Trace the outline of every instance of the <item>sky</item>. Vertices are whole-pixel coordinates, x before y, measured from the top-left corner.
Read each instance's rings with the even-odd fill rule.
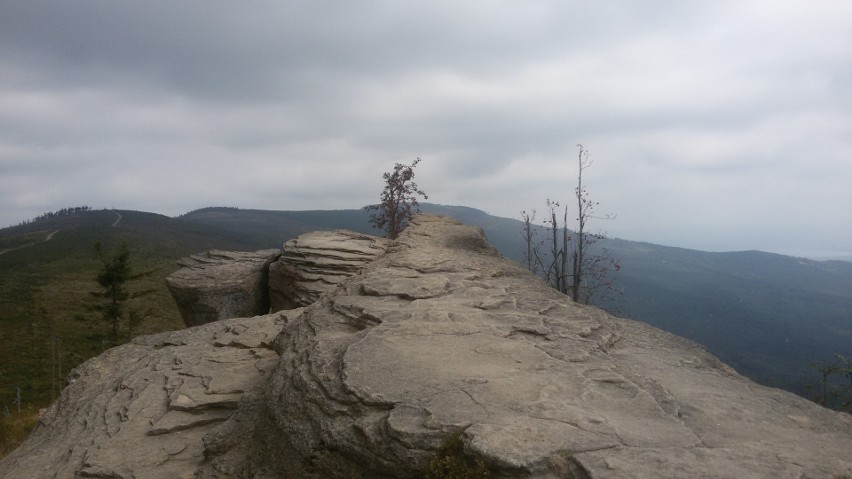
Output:
[[[590,152],[593,162],[582,177],[598,214],[616,218],[591,222],[589,228],[619,238],[712,251],[757,249],[813,258],[852,257],[852,3],[847,0],[791,1],[787,0],[505,1],[248,1],[0,0],[0,226],[8,226],[45,212],[73,206],[143,210],[174,216],[207,206],[289,210],[356,208],[377,202],[384,172],[419,157],[415,180],[434,203],[474,207],[499,216],[519,218],[521,210],[544,212],[546,199],[571,202],[576,184],[578,143]]]

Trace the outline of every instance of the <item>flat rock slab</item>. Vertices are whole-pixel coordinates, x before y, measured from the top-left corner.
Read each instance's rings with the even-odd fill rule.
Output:
[[[271,307],[271,312],[299,307],[307,306],[318,300],[321,296],[334,290],[339,283],[361,271],[365,266],[384,254],[389,242],[387,239],[345,230],[309,232],[285,243],[280,258],[270,266],[269,282]]]
[[[448,435],[461,433],[467,454],[484,461],[496,477],[657,478],[713,477],[826,478],[852,477],[852,419],[846,414],[831,411],[787,392],[760,386],[741,376],[694,343],[637,322],[615,318],[598,309],[573,303],[516,264],[501,258],[478,230],[441,217],[418,216],[383,257],[313,306],[282,331],[280,366],[271,377],[270,409],[282,436],[287,437],[302,461],[305,477],[406,477],[419,475]]]
[[[268,269],[270,264],[277,259],[282,251],[275,249],[254,252],[238,252],[214,250],[184,258],[178,263],[183,267],[166,278],[166,283],[179,308],[182,318],[187,326],[194,326],[224,319],[246,317],[269,313],[270,302],[268,287]]]
[[[243,396],[262,392],[268,376],[278,363],[278,357],[271,344],[288,319],[300,311],[253,318],[224,320],[185,330],[137,338],[128,344],[111,349],[75,369],[71,374],[71,383],[63,392],[60,399],[45,412],[37,428],[23,444],[0,462],[0,478],[66,478],[89,477],[114,478],[192,478],[205,460],[204,437],[233,417]]]

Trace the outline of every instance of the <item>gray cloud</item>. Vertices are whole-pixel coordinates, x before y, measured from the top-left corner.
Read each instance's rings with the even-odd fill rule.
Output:
[[[619,219],[599,225],[618,237],[715,250],[755,248],[801,254],[810,251],[852,253],[851,195],[845,185],[852,176],[852,65],[852,6],[841,0],[822,2],[819,8],[794,2],[735,1],[539,2],[223,2],[6,2],[0,6],[0,107],[0,225],[12,224],[45,211],[83,203],[96,207],[134,208],[174,214],[209,205],[288,209],[357,207],[376,200],[382,173],[394,164],[423,157],[417,180],[435,202],[463,204],[514,217],[522,209],[543,208],[544,198],[571,198],[577,142],[587,145],[597,162],[587,173],[590,190],[605,211],[617,213]]]

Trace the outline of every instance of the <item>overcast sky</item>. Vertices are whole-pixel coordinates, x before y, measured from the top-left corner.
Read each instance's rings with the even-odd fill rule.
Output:
[[[546,199],[570,200],[575,185],[577,144],[582,142],[596,161],[583,177],[600,213],[618,214],[616,219],[591,225],[617,237],[713,251],[755,249],[812,257],[852,255],[852,2],[767,0],[449,1],[76,1],[0,0],[0,227],[46,212],[77,205],[150,211],[175,216],[205,206],[298,210],[356,208],[377,201],[383,172],[421,156],[415,179],[435,203],[471,206],[497,215],[518,218],[521,209],[544,211]]]

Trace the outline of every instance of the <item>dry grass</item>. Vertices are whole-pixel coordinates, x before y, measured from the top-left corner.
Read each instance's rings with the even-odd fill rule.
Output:
[[[34,408],[26,408],[19,412],[13,412],[8,415],[0,414],[0,460],[17,447],[20,443],[24,441],[38,421],[38,409]]]

